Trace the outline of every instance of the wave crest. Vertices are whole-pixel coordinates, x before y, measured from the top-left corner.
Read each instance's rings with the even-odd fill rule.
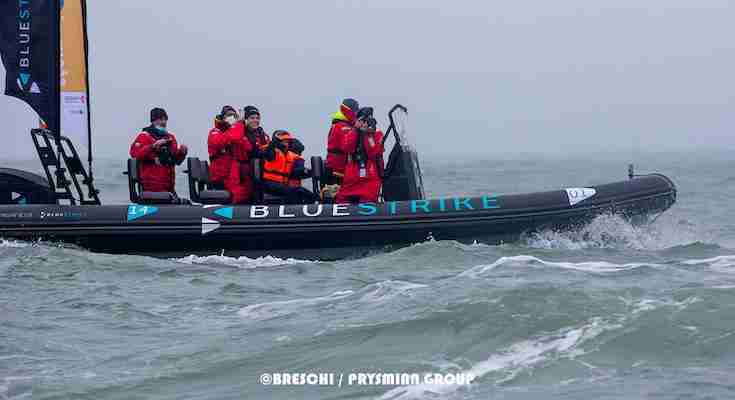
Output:
[[[597,217],[591,222],[578,230],[564,231],[547,230],[530,234],[522,238],[522,242],[531,247],[543,249],[559,249],[578,250],[592,248],[619,248],[641,250],[659,250],[696,243],[713,243],[712,234],[685,220],[678,220],[666,214],[651,224],[638,226],[632,224],[622,217],[618,215],[605,214]]]

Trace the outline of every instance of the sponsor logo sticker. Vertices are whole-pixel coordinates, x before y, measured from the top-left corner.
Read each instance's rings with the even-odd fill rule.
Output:
[[[567,188],[566,191],[570,206],[573,206],[583,201],[596,195],[596,190],[593,188]]]

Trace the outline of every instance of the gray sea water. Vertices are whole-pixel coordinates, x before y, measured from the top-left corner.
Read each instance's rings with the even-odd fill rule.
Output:
[[[341,261],[319,262],[298,256],[249,258],[217,254],[170,259],[99,254],[56,244],[0,240],[0,399],[602,399],[735,399],[735,215],[731,200],[735,193],[735,171],[732,153],[638,154],[638,172],[662,172],[679,185],[679,203],[649,226],[635,227],[615,217],[601,217],[579,232],[542,232],[524,237],[520,242],[495,246],[432,240],[402,248],[355,254]],[[529,154],[467,159],[422,160],[429,195],[525,192],[624,180],[630,154],[547,156]],[[477,377],[471,385],[372,385],[278,386],[261,384],[262,374],[291,373],[470,373]],[[101,161],[96,169],[105,202],[127,202],[121,162]]]

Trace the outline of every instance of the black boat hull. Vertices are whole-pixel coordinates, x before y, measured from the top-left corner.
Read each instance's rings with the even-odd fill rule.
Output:
[[[354,205],[230,206],[145,206],[139,205],[99,206],[20,205],[0,206],[0,236],[6,238],[51,240],[77,244],[94,251],[117,253],[170,254],[265,251],[292,249],[313,249],[415,243],[431,238],[438,240],[477,240],[489,243],[515,240],[524,233],[544,229],[570,229],[588,222],[600,214],[609,213],[619,214],[632,219],[643,218],[666,211],[676,200],[676,186],[663,175],[653,174],[611,184],[518,195],[488,195],[471,198],[454,198]]]

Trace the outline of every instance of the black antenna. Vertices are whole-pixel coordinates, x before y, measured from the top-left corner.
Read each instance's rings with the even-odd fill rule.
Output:
[[[89,178],[88,176],[91,185],[94,180],[93,169],[93,160],[91,124],[91,106],[90,87],[91,83],[90,79],[89,62],[89,49],[87,27],[87,9],[86,0],[81,0],[81,6],[83,30],[83,41],[85,62],[86,86],[87,123],[88,133],[88,160]],[[93,197],[91,193],[89,197]]]

